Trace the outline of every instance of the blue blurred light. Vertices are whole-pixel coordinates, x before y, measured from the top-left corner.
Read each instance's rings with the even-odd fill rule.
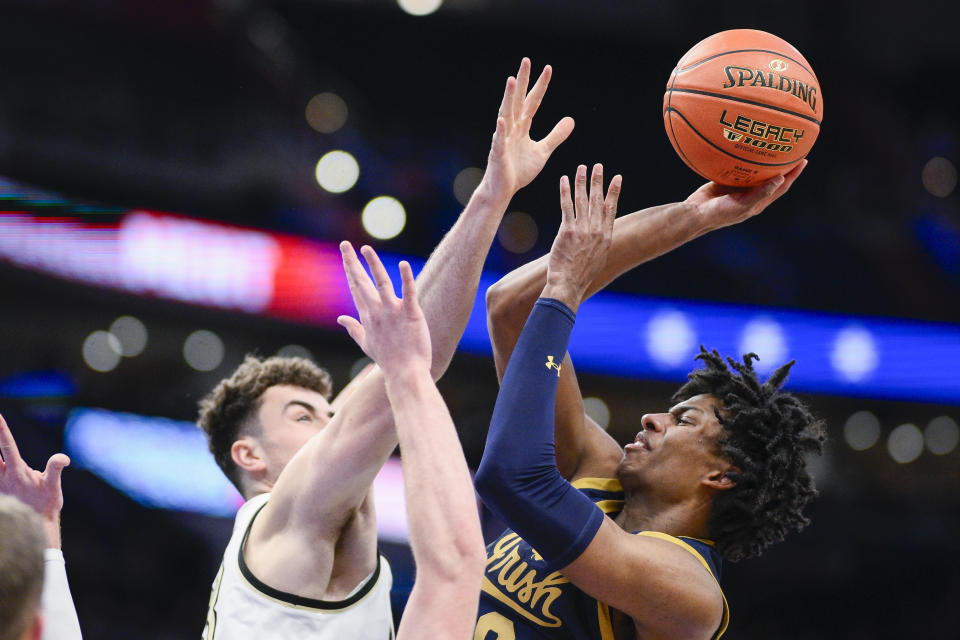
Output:
[[[960,226],[946,215],[938,212],[919,217],[914,223],[914,229],[918,239],[922,242],[939,266],[953,275],[960,275]]]
[[[76,391],[75,383],[67,374],[54,370],[45,370],[19,373],[12,375],[0,380],[0,396],[11,398],[55,398],[72,396]]]
[[[794,391],[850,396],[960,404],[960,325],[743,306],[714,304],[611,293],[599,293],[581,306],[569,351],[580,371],[682,383],[691,369],[700,344],[728,356],[741,357],[740,346],[746,328],[758,320],[778,325],[784,342],[775,350],[796,361],[787,386]],[[484,356],[491,352],[486,326],[484,293],[500,276],[486,272],[459,349]],[[651,325],[683,317],[685,325],[677,328],[680,338],[666,348],[649,344]],[[759,352],[763,372],[782,362],[765,363],[772,355]],[[400,257],[390,256],[383,261],[393,269]]]
[[[240,495],[221,472],[207,449],[205,436],[193,423],[94,409],[74,409],[70,414],[65,430],[66,452],[77,467],[90,470],[143,505],[220,516],[232,517],[242,502]]]
[[[232,517],[244,500],[221,472],[208,450],[205,435],[192,423],[98,409],[77,408],[71,411],[65,429],[66,451],[75,466],[91,471],[141,504],[150,507],[190,512],[222,517]],[[409,538],[406,516],[404,487],[400,459],[390,458],[374,480],[375,507],[378,515],[378,534],[381,541],[406,543]]]
[[[682,382],[700,344],[737,357],[744,348],[760,352],[758,371],[766,373],[782,359],[798,359],[789,384],[794,390],[838,395],[960,404],[960,324],[944,324],[691,302],[602,292],[583,306],[570,349],[582,371]],[[130,212],[109,224],[93,224],[71,217],[61,219],[13,211],[3,214],[0,260],[60,277],[149,296],[268,315],[330,327],[339,314],[352,308],[336,247],[289,236],[232,227],[158,213]],[[924,218],[915,231],[939,265],[955,274],[960,267],[960,228],[940,214]],[[483,275],[474,309],[461,342],[462,350],[485,355],[491,353],[486,328],[484,292],[500,275],[488,271]],[[49,194],[17,186],[0,178],[0,202],[26,200],[31,210],[40,203],[55,202]],[[401,256],[382,255],[384,262],[395,267]],[[424,260],[409,259],[417,271]]]

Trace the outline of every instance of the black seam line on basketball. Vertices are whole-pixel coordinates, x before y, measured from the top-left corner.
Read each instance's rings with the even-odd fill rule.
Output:
[[[768,163],[760,162],[741,157],[732,153],[713,143],[697,130],[683,115],[679,110],[670,108],[666,110],[674,112],[686,122],[691,129],[705,142],[726,155],[746,163],[772,167],[792,165],[797,163],[801,158],[782,163]]]
[[[814,73],[800,62],[793,58],[776,51],[761,49],[747,49],[743,50],[734,50],[722,52],[706,58],[689,66],[676,70],[677,73],[683,73],[704,63],[722,56],[731,54],[756,52],[769,53],[793,62],[803,69],[812,76],[816,78]]]
[[[692,161],[688,158],[678,140],[674,129],[672,117],[668,119],[670,128],[671,140],[675,142],[675,148],[681,157],[681,158],[689,167],[702,176],[706,177],[702,172],[697,169]],[[665,112],[673,111],[672,104],[672,91],[669,90],[667,100],[669,101]],[[671,90],[676,78],[676,73],[673,73],[671,77]]]
[[[669,92],[679,92],[719,98],[726,100],[758,106],[801,118],[809,121],[820,127],[822,122],[814,118],[797,112],[767,104],[759,101],[751,100],[744,98],[734,97],[727,94],[711,92],[693,89],[677,88],[671,88]]]
[[[682,146],[676,136],[672,118],[668,119],[670,130],[670,138],[675,144],[675,148],[680,155],[682,160],[692,169],[703,177],[707,177],[695,167],[694,163],[692,163],[683,150]],[[673,111],[672,106],[672,90],[668,92],[668,104],[665,110],[667,112]],[[676,78],[676,73],[673,73],[671,79],[671,90]]]
[[[356,603],[369,593],[377,583],[381,569],[381,561],[378,549],[376,567],[373,574],[364,586],[357,592],[351,596],[341,601],[327,601],[309,598],[285,592],[267,585],[254,576],[245,561],[243,553],[254,520],[266,504],[266,502],[257,509],[252,517],[242,540],[238,555],[238,564],[242,575],[256,590],[269,597],[289,604],[321,610],[337,610],[346,608]]]
[[[688,157],[684,151],[675,133],[672,117],[668,119],[670,127],[671,138],[675,143],[675,148],[678,152],[685,163],[698,174],[708,179],[706,175],[696,167],[696,166]],[[675,112],[682,116],[677,110],[668,105],[668,106],[665,110],[666,113]]]

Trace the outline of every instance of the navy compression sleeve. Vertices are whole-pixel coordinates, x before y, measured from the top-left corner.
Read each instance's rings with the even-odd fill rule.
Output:
[[[554,425],[555,402],[560,368],[575,320],[575,314],[560,301],[542,297],[535,305],[526,323],[506,369],[495,406],[482,460],[475,478],[476,487],[485,504],[538,551],[552,569],[562,568],[580,556],[596,534],[603,520],[603,513],[590,499],[578,491],[560,475],[555,462]]]

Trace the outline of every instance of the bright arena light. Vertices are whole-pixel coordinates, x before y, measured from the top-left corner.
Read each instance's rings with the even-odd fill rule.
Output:
[[[527,213],[516,211],[507,214],[503,219],[497,234],[497,239],[504,248],[511,253],[522,254],[531,250],[534,246],[538,237],[538,228],[534,219]]]
[[[957,423],[950,416],[939,416],[930,421],[924,432],[924,438],[926,442],[927,449],[936,455],[945,455],[951,453],[956,447],[960,441],[960,428]]]
[[[957,170],[953,164],[949,159],[941,157],[934,157],[926,163],[922,171],[921,179],[925,188],[930,194],[940,198],[945,198],[951,194],[957,186],[958,178]]]
[[[611,415],[608,405],[601,399],[597,397],[584,397],[583,402],[584,412],[600,426],[604,430],[608,429]]]
[[[830,356],[830,360],[834,369],[847,382],[860,382],[876,369],[879,359],[873,335],[867,330],[858,326],[851,326],[840,331],[837,335]]]
[[[680,366],[686,363],[695,345],[696,335],[685,313],[672,309],[665,309],[655,313],[648,323],[646,333],[646,347],[654,362],[660,367],[669,368]]]
[[[181,510],[225,517],[232,516],[243,500],[217,466],[207,447],[206,437],[193,423],[94,409],[77,409],[71,410],[64,434],[66,451],[76,466],[91,471],[142,504],[153,507]]]
[[[124,290],[141,295],[155,295],[195,304],[242,310],[254,313],[264,313],[274,297],[274,275],[282,254],[281,244],[276,236],[269,233],[214,224],[164,214],[136,211],[123,218],[117,239],[118,244],[114,267]]]
[[[312,97],[305,108],[305,116],[308,123],[313,129],[321,133],[333,133],[343,127],[348,117],[348,109],[344,100],[335,93],[325,92]]]
[[[106,331],[95,331],[88,336],[83,343],[82,352],[83,358],[88,367],[99,372],[107,372],[112,370],[119,364],[122,354],[122,345],[115,335]]]
[[[222,362],[225,350],[223,342],[215,333],[205,330],[197,330],[189,335],[184,343],[183,354],[187,364],[196,370],[205,372],[215,370]]]
[[[276,355],[282,357],[293,357],[302,358],[313,361],[314,357],[311,351],[307,348],[303,346],[295,344],[291,344],[282,347],[277,351]]]
[[[881,431],[880,423],[876,415],[869,411],[863,410],[852,414],[847,420],[844,426],[844,439],[851,448],[858,451],[862,451],[870,448],[876,444],[880,437]]]
[[[326,153],[317,163],[315,173],[318,184],[324,189],[332,193],[342,193],[352,188],[356,183],[359,176],[359,166],[356,160],[350,153],[340,150],[336,150]]]
[[[110,325],[110,333],[118,339],[121,346],[121,352],[124,357],[134,357],[139,355],[143,352],[148,340],[148,333],[144,324],[137,318],[130,316],[120,316]]]
[[[482,169],[474,167],[469,167],[460,171],[455,178],[453,184],[453,191],[455,197],[461,205],[466,206],[477,187],[480,183],[484,174]]]
[[[756,353],[760,359],[754,363],[754,368],[761,373],[768,373],[781,364],[787,359],[787,347],[784,333],[780,325],[769,317],[761,316],[750,321],[745,327],[742,333],[738,353]]]
[[[909,463],[917,459],[923,451],[924,445],[924,439],[923,435],[915,425],[907,423],[899,426],[894,429],[888,437],[887,444],[888,451],[891,457],[897,462],[901,464]]]
[[[394,238],[404,229],[406,221],[406,213],[402,204],[395,198],[388,196],[380,196],[370,201],[365,207],[362,213],[362,224],[367,233],[373,237],[382,240]]]
[[[421,16],[430,14],[438,10],[444,0],[397,0],[400,7],[408,14],[416,16]]]

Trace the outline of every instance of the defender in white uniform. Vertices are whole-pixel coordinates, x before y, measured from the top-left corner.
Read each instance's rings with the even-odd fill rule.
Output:
[[[269,494],[260,494],[245,503],[237,513],[233,533],[213,586],[207,621],[203,636],[205,640],[246,637],[253,638],[271,637],[280,640],[298,640],[305,638],[328,640],[351,638],[358,640],[385,640],[393,637],[393,622],[390,610],[391,571],[386,559],[381,556],[375,570],[341,601],[314,600],[280,592],[264,584],[249,571],[240,551],[253,519],[269,499]]]
[[[376,615],[363,615],[348,629],[321,632],[320,638],[386,638],[392,632],[377,622],[390,616],[389,602],[379,594],[389,588],[389,571],[377,550],[377,531],[371,489],[376,474],[398,444],[382,370],[376,367],[356,379],[331,403],[329,375],[308,361],[295,358],[271,358],[263,362],[250,356],[229,379],[223,380],[201,403],[200,427],[206,432],[215,461],[248,501],[264,493],[270,495],[247,527],[244,520],[253,516],[245,507],[213,590],[206,640],[284,640],[288,628],[297,628],[296,638],[315,633],[306,621],[355,619],[348,605],[327,616],[308,609],[281,608],[281,599],[303,604],[322,602],[344,603],[363,593],[375,575],[374,587],[357,601],[379,609]],[[531,140],[529,128],[547,87],[552,70],[547,66],[528,94],[530,62],[524,58],[517,76],[507,81],[484,177],[458,220],[432,254],[418,278],[419,302],[429,330],[431,346],[430,375],[436,380],[447,368],[469,317],[485,257],[512,196],[537,176],[553,151],[573,130],[572,118],[563,118],[542,141]],[[305,616],[274,615],[296,611]]]

